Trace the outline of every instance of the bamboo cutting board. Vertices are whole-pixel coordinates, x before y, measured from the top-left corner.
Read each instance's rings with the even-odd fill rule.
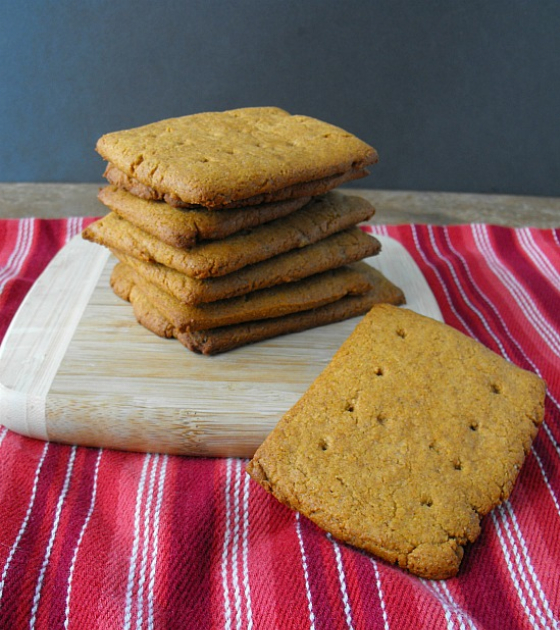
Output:
[[[130,305],[115,297],[108,283],[114,261],[106,249],[83,240],[79,235],[60,251],[31,289],[13,320],[0,348],[0,423],[26,436],[66,443],[129,450],[193,455],[250,457],[279,419],[301,396],[354,328],[359,318],[265,341],[213,357],[193,354],[176,341],[158,338],[136,323]],[[383,253],[368,261],[404,290],[408,308],[441,320],[438,305],[418,267],[403,246],[388,237],[379,236]]]

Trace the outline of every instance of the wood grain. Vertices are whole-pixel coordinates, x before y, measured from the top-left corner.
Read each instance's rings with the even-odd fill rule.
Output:
[[[190,455],[250,457],[281,416],[301,396],[356,325],[358,318],[308,331],[276,338],[214,357],[195,355],[175,341],[158,338],[136,323],[129,304],[118,299],[109,288],[109,276],[115,259],[108,259],[106,250],[77,237],[57,255],[35,284],[14,319],[0,350],[0,406],[3,424],[14,430],[33,437],[68,443],[136,451],[152,451]],[[411,257],[399,243],[382,235],[383,254],[368,260],[406,292],[408,307],[441,320],[441,314],[431,291]]]

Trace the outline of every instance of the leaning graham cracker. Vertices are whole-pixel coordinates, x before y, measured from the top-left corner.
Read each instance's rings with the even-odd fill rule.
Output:
[[[173,325],[149,298],[128,278],[123,278],[114,288],[119,296],[131,302],[137,321],[146,328],[161,337],[176,337],[185,347],[194,352],[209,355],[213,355],[233,350],[246,345],[282,335],[299,332],[356,317],[365,314],[374,304],[387,303],[398,305],[405,303],[404,293],[373,268],[369,273],[373,286],[367,293],[360,295],[349,295],[321,307],[273,318],[248,322],[206,330],[179,332]]]
[[[111,284],[118,295],[122,295],[123,291],[117,287],[120,283],[135,284],[173,325],[177,331],[209,329],[249,321],[269,318],[318,307],[337,300],[346,295],[358,295],[369,291],[372,287],[369,272],[370,267],[364,263],[358,263],[322,273],[303,280],[266,289],[238,297],[211,303],[193,306],[180,303],[176,299],[143,278],[132,269],[119,262],[114,268],[111,278]]]
[[[221,204],[208,208],[200,205],[182,201],[172,194],[161,193],[149,187],[126,175],[111,164],[107,164],[104,175],[110,184],[143,200],[156,201],[163,201],[172,207],[179,208],[203,209],[214,211],[224,210],[229,211],[243,208],[311,197],[321,195],[345,183],[368,176],[369,172],[365,169],[352,169],[344,173],[294,185],[276,191],[258,194],[249,198]]]
[[[202,278],[221,276],[231,273],[247,265],[257,263],[290,250],[311,244],[365,220],[372,216],[374,209],[364,198],[331,192],[326,195],[314,199],[304,207],[288,216],[257,227],[247,233],[233,235],[221,240],[201,243],[189,249],[179,249],[162,242],[113,213],[89,225],[82,234],[86,239],[146,261],[159,263],[177,270],[191,277]]]
[[[132,268],[143,278],[174,296],[178,301],[192,305],[234,297],[280,284],[300,280],[306,277],[358,261],[378,254],[381,246],[376,238],[355,227],[335,234],[307,247],[292,250],[256,264],[246,266],[235,273],[213,278],[202,279],[192,278],[182,273],[158,263],[153,263],[134,258],[115,249],[110,250],[118,259]]]
[[[132,129],[109,133],[98,140],[96,148],[105,159],[127,176],[152,189],[184,202],[210,208],[280,191],[304,183],[363,169],[378,160],[374,149],[351,134],[333,125],[306,116],[294,115],[275,107],[253,107],[220,112],[208,112],[164,120]]]
[[[103,204],[123,218],[160,240],[177,248],[189,248],[199,241],[220,239],[240,231],[252,228],[287,215],[300,208],[310,201],[309,197],[253,206],[238,210],[218,211],[209,211],[205,209],[176,209],[163,202],[145,200],[112,186],[108,186],[99,191],[98,198]]]
[[[466,544],[478,538],[481,518],[509,496],[518,473],[543,418],[545,385],[540,378],[511,364],[477,342],[446,325],[405,309],[375,305],[301,399],[286,413],[247,466],[249,474],[280,501],[302,513],[338,539],[364,549],[421,577],[439,579],[457,575]]]

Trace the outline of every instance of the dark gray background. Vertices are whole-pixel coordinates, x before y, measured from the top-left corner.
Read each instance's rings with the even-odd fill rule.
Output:
[[[381,157],[371,176],[354,185],[372,188],[432,190],[560,196],[560,1],[405,1],[369,2],[320,0],[162,1],[0,1],[0,181],[100,182],[104,164],[94,151],[95,140],[103,133],[177,115],[255,105],[275,105],[342,126],[376,147]]]

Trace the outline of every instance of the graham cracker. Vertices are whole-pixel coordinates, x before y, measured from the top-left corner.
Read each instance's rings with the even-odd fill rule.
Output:
[[[112,211],[161,241],[177,248],[186,248],[194,246],[198,241],[221,239],[236,233],[288,215],[310,202],[310,197],[305,197],[227,211],[200,209],[176,209],[166,203],[142,199],[114,186],[107,186],[98,193],[99,200]]]
[[[181,303],[160,288],[144,279],[132,269],[119,262],[114,268],[111,278],[111,284],[116,294],[128,299],[122,286],[136,285],[167,319],[177,331],[210,329],[250,321],[271,318],[318,307],[337,300],[347,295],[357,295],[365,293],[374,286],[370,276],[370,266],[364,263],[358,263],[318,274],[299,281],[253,292],[242,296],[194,306]]]
[[[104,175],[110,184],[143,200],[162,201],[172,207],[181,209],[203,209],[211,211],[227,211],[303,198],[308,198],[324,194],[341,185],[367,176],[370,172],[365,169],[352,169],[343,173],[293,185],[276,191],[258,194],[248,198],[207,207],[183,201],[170,193],[162,193],[155,190],[126,175],[111,164],[107,164]]]
[[[246,266],[235,273],[213,278],[202,279],[192,278],[178,271],[157,263],[147,262],[130,256],[115,249],[110,250],[118,259],[132,268],[146,280],[171,294],[180,302],[192,305],[234,297],[280,284],[300,280],[306,277],[377,255],[381,248],[380,241],[356,227],[332,235],[314,244],[287,252],[256,264]]]
[[[364,198],[344,195],[338,192],[331,192],[323,196],[315,198],[305,206],[286,217],[261,225],[246,233],[233,235],[218,241],[208,241],[187,249],[179,249],[166,244],[113,213],[89,225],[82,234],[86,239],[146,261],[159,263],[195,278],[205,278],[225,275],[293,249],[306,246],[352,226],[371,217],[375,210]]]
[[[337,538],[428,579],[448,578],[457,574],[466,545],[479,537],[481,518],[509,496],[544,414],[545,383],[536,375],[516,367],[471,338],[442,323],[404,309],[381,305],[373,307],[302,398],[287,412],[256,453],[248,468],[249,474],[280,501],[303,514]]]
[[[256,107],[219,112],[208,112],[164,120],[135,128],[106,134],[98,140],[96,148],[103,157],[125,175],[158,192],[187,203],[209,208],[288,190],[292,187],[349,172],[358,172],[378,160],[374,149],[343,129],[307,116],[294,115],[275,107]]]

